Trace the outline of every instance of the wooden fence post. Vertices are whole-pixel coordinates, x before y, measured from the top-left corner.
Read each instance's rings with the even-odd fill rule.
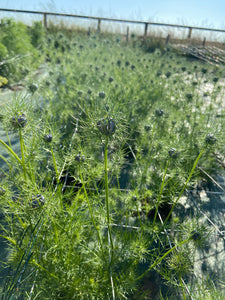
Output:
[[[129,26],[127,26],[127,31],[126,38],[126,42],[130,41],[129,40]]]
[[[97,31],[100,32],[101,30],[101,19],[98,19]]]
[[[144,38],[148,37],[147,36],[148,24],[149,23],[145,23],[145,25]]]
[[[169,42],[170,38],[170,34],[169,33],[166,39],[166,46]]]
[[[188,38],[189,40],[191,37],[192,31],[192,27],[189,27]]]
[[[43,16],[44,27],[47,28],[47,14],[45,12]]]
[[[205,47],[206,41],[206,37],[204,37],[203,44],[202,43],[203,47]]]

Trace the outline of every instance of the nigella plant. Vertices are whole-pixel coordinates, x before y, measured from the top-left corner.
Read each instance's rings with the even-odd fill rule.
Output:
[[[4,196],[6,194],[6,190],[4,188],[0,187],[0,196]]]
[[[116,124],[114,119],[110,117],[106,117],[108,118],[103,118],[98,121],[97,124],[98,130],[100,131],[102,135],[107,136],[112,136],[114,133],[116,129]]]
[[[162,109],[157,109],[155,110],[155,114],[158,118],[159,117],[163,116],[164,112]]]
[[[32,195],[32,200],[30,204],[32,208],[39,208],[45,204],[45,199],[43,195],[39,194],[35,195]]]
[[[169,156],[174,159],[176,159],[180,156],[180,152],[178,151],[174,148],[170,148],[168,151]]]
[[[51,133],[50,133],[46,135],[44,135],[43,140],[47,143],[48,143],[52,142],[52,138],[53,138]]]
[[[27,123],[27,119],[24,113],[18,113],[17,115],[12,117],[11,120],[12,127],[15,129],[22,128],[24,128],[25,127]]]
[[[36,91],[37,91],[38,87],[38,85],[34,83],[32,83],[31,85],[30,83],[29,89],[32,94]]]
[[[212,134],[207,134],[207,137],[206,135],[205,140],[206,144],[211,145],[215,144],[217,140],[215,136]]]

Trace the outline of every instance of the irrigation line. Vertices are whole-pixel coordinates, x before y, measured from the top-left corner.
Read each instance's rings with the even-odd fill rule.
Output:
[[[122,227],[120,228],[130,229],[141,230],[141,227],[129,225],[125,225],[121,224],[110,223],[109,225],[112,227]],[[168,232],[166,233],[164,230],[159,233],[162,234],[166,234],[164,235],[168,234],[170,232],[183,232],[180,230],[173,230],[171,229],[166,231]],[[219,234],[215,233],[210,234],[213,236],[219,236],[217,237],[225,236],[225,231],[220,231],[220,233]],[[107,229],[107,226],[105,225],[99,225],[101,224],[97,225],[102,228]],[[93,227],[93,225],[84,225],[81,227]]]
[[[206,176],[210,178],[213,182],[214,183],[225,193],[225,191],[218,182],[217,182],[212,178],[213,177],[209,175],[202,167],[198,167],[198,169],[202,171]]]
[[[194,300],[192,296],[191,295],[190,291],[183,278],[181,277],[182,284],[183,284],[188,294],[189,295],[191,300]],[[171,249],[173,248],[172,245],[171,241],[166,229],[164,227],[164,230],[163,230],[168,240],[170,248]],[[162,225],[164,225],[161,215],[158,210],[157,212],[158,216]]]
[[[196,207],[199,212],[203,215],[205,216],[208,221],[215,229],[218,233],[218,236],[224,239],[225,241],[225,231],[221,231],[215,223],[208,217],[206,213],[201,210],[198,206],[198,205],[195,200],[196,199],[192,199],[194,200],[196,205],[193,207]],[[218,184],[217,185],[218,187]]]
[[[216,230],[218,232],[220,237],[221,237],[225,240],[224,232],[225,232],[225,231],[221,231],[220,230],[216,224],[214,223],[213,222],[206,214],[207,213],[204,213],[201,209],[197,207],[198,210],[206,217],[208,221]]]
[[[223,195],[224,195],[224,192],[217,192],[209,191],[205,191],[205,193],[210,194]]]
[[[115,300],[115,292],[113,279],[112,272],[112,264],[111,266],[112,262],[111,249],[111,238],[109,230],[108,231],[108,240],[109,250],[108,248],[109,252],[109,263],[110,279],[112,291],[112,294],[113,300]],[[107,227],[108,229],[108,226]]]
[[[132,148],[128,143],[128,146],[136,162],[136,164],[138,167],[140,174],[141,175],[142,175],[142,171],[138,162],[135,154],[132,149]]]
[[[122,192],[132,192],[135,190],[131,189],[119,189],[116,187],[114,188],[110,188],[108,189],[112,191],[115,190]],[[217,192],[204,190],[205,193],[207,194],[211,194],[224,195],[224,192]],[[81,188],[80,186],[74,185],[64,185],[63,188]],[[86,190],[91,191],[96,191],[96,188],[86,188]],[[197,189],[190,190],[186,189],[186,192],[189,193],[194,191]],[[105,189],[103,189],[99,188],[98,191],[106,192],[105,191]],[[176,193],[178,194],[173,194],[176,196],[180,193]]]

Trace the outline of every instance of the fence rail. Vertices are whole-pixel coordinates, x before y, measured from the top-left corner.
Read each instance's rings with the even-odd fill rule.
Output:
[[[225,30],[221,29],[217,29],[202,27],[190,26],[186,25],[182,25],[163,23],[151,22],[139,21],[122,19],[112,18],[98,17],[79,15],[73,14],[53,13],[54,12],[33,11],[27,10],[5,9],[0,8],[0,11],[19,13],[37,14],[43,16],[43,23],[46,28],[48,27],[47,18],[48,16],[52,16],[71,17],[76,18],[89,19],[96,20],[97,22],[97,31],[99,31],[100,33],[101,27],[101,23],[102,21],[115,22],[123,23],[136,24],[144,25],[144,37],[147,37],[148,31],[148,26],[160,26],[178,28],[188,29],[188,39],[190,39],[192,34],[192,31],[195,30],[209,31],[225,33]],[[129,28],[127,28],[127,32],[129,33]]]

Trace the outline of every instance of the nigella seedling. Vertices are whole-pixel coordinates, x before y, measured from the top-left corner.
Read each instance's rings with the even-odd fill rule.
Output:
[[[207,134],[206,139],[205,137],[205,142],[210,145],[211,145],[215,144],[217,140],[215,136],[212,134]]]
[[[4,196],[6,192],[6,190],[5,189],[0,187],[0,196]]]
[[[53,139],[52,134],[47,134],[46,136],[45,134],[43,138],[46,143],[48,143],[52,142],[52,137]]]
[[[97,126],[100,132],[104,135],[109,136],[111,135],[115,132],[116,128],[115,120],[112,118],[104,118],[100,120],[99,120],[97,124]]]
[[[26,120],[25,114],[22,113],[22,114],[15,116],[17,117],[12,117],[11,122],[13,126],[15,129],[20,128],[21,128],[25,127],[27,123],[27,118]]]
[[[155,110],[155,112],[156,116],[160,116],[158,117],[163,116],[164,112],[162,109],[159,109]]]
[[[32,207],[33,208],[38,208],[44,205],[45,203],[45,199],[43,195],[39,194],[38,194],[34,196],[32,196],[32,200],[30,204]]]
[[[168,152],[169,156],[174,159],[177,159],[179,157],[180,153],[179,151],[178,151],[174,148],[170,148]]]
[[[109,82],[113,82],[114,78],[113,80],[113,77],[109,77]]]

